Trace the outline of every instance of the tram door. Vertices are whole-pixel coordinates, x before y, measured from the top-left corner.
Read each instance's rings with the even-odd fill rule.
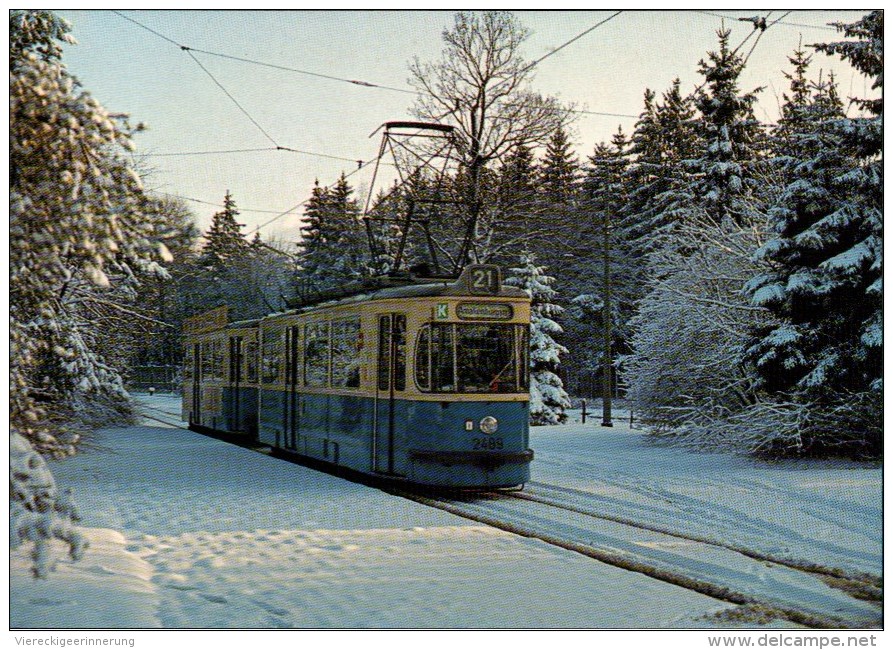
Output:
[[[229,378],[232,388],[231,392],[232,406],[231,414],[232,419],[229,428],[230,431],[241,431],[241,410],[240,397],[242,378],[243,337],[230,337],[229,342]]]
[[[196,342],[193,347],[193,372],[191,422],[197,424],[201,425],[201,396],[202,378],[201,345]]]
[[[397,406],[396,400],[406,388],[406,314],[391,313],[379,316],[375,416],[373,439],[373,471],[391,474],[395,474],[395,442],[398,437]]]
[[[286,449],[297,450],[298,444],[299,413],[300,409],[300,397],[298,392],[300,372],[299,355],[299,326],[287,327],[285,333],[285,391],[283,395],[284,402],[283,407],[283,445]]]

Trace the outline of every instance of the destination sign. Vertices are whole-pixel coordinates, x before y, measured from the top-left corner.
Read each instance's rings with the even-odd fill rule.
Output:
[[[511,305],[500,303],[476,303],[464,302],[458,304],[456,308],[456,314],[459,319],[466,320],[483,320],[492,321],[511,320],[513,316],[513,309]]]

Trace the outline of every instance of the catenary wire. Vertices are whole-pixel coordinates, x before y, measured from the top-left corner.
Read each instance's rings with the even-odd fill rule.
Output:
[[[348,83],[364,87],[377,88],[415,95],[417,91],[358,80],[348,79],[316,72],[309,71],[260,61],[211,51],[188,47],[185,50],[202,53],[208,55],[232,60],[299,74]]]
[[[790,22],[779,21],[778,24],[787,26],[837,31],[834,27],[827,25],[814,25]],[[739,18],[728,15],[720,14],[713,12],[701,10],[696,10],[695,13],[731,20],[739,20]]]
[[[251,122],[261,131],[272,144],[278,148],[280,147],[278,143],[251,115],[235,98],[197,58],[192,53],[189,49],[184,49],[190,57],[211,79]]]
[[[117,15],[174,45],[186,52],[195,52],[203,54],[285,71],[366,87],[416,95],[418,91],[410,89],[345,78],[261,61],[183,45],[136,20],[116,11],[112,11]],[[524,71],[533,67],[543,60],[577,40],[623,12],[618,11],[613,15],[586,30],[530,64]],[[637,117],[632,115],[579,109],[567,109],[568,112],[586,115],[614,117]]]
[[[552,50],[543,56],[535,60],[519,71],[519,74],[523,74],[534,67],[547,58],[555,54],[564,48],[571,44],[623,13],[622,11],[618,11],[562,44]]]

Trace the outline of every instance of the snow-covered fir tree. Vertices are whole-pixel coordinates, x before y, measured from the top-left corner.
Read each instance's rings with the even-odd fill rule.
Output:
[[[299,294],[309,296],[317,292],[335,288],[363,278],[368,262],[366,254],[366,236],[360,218],[360,212],[357,202],[353,197],[353,190],[343,174],[332,188],[320,187],[317,182],[305,207],[304,224],[301,229],[302,239],[299,243]]]
[[[708,53],[708,60],[700,63],[699,71],[704,77],[705,88],[699,91],[695,104],[701,115],[701,124],[705,142],[700,157],[695,163],[698,179],[694,186],[697,197],[717,221],[729,218],[741,220],[747,212],[746,197],[747,191],[755,186],[754,167],[763,146],[761,128],[752,111],[758,89],[742,94],[738,87],[738,80],[744,68],[744,59],[729,48],[730,30],[718,31],[719,50]]]
[[[565,128],[560,127],[555,130],[546,143],[545,151],[539,165],[539,183],[538,188],[545,204],[554,206],[558,212],[573,206],[577,198],[578,188],[580,177],[580,164],[573,150],[571,141]]]
[[[509,152],[498,172],[495,195],[499,224],[498,243],[490,262],[503,266],[515,262],[517,248],[527,246],[533,248],[541,248],[543,240],[548,240],[549,234],[539,226],[536,173],[533,150],[530,146],[520,145]]]
[[[743,362],[743,349],[751,329],[766,323],[766,311],[750,304],[741,293],[742,283],[762,266],[750,259],[764,219],[762,201],[773,193],[765,185],[760,196],[754,192],[762,144],[761,130],[752,115],[753,93],[741,94],[736,81],[743,70],[743,60],[728,47],[728,31],[719,31],[719,48],[699,65],[705,80],[695,102],[700,115],[692,122],[691,110],[674,85],[666,95],[666,109],[675,114],[673,134],[676,144],[662,151],[663,142],[648,147],[650,157],[658,150],[672,172],[666,176],[656,170],[656,192],[644,202],[643,218],[639,224],[635,214],[624,219],[632,242],[644,242],[637,256],[647,261],[644,286],[632,319],[631,354],[626,363],[632,401],[643,419],[653,426],[653,433],[686,438],[696,444],[706,446],[741,443],[740,430],[728,425],[731,418],[746,409],[756,398],[754,371]]]
[[[629,266],[630,259],[625,241],[618,237],[621,211],[626,202],[625,170],[628,164],[627,152],[628,140],[619,128],[610,144],[598,143],[589,159],[581,186],[580,206],[587,219],[579,224],[579,239],[587,245],[575,247],[573,259],[564,261],[565,271],[573,280],[569,287],[573,292],[565,338],[574,353],[572,363],[567,364],[579,372],[593,373],[604,372],[606,363],[604,337],[610,337],[612,352],[622,354],[626,352],[628,331],[627,323],[631,315],[631,292],[636,270]]]
[[[684,222],[695,203],[695,188],[693,182],[696,160],[700,157],[702,129],[697,120],[692,97],[682,96],[678,77],[662,95],[661,101],[653,104],[653,96],[646,91],[645,107],[631,138],[630,161],[624,182],[628,199],[621,207],[618,239],[624,242],[633,272],[640,279],[631,281],[637,286],[637,300],[641,298],[644,280],[650,275],[648,256],[663,246],[676,247],[675,229],[677,224]]]
[[[201,262],[207,267],[217,270],[225,269],[227,265],[246,256],[251,246],[242,232],[243,224],[238,223],[236,218],[239,214],[235,201],[231,193],[227,190],[224,200],[224,209],[214,214],[211,225],[205,236],[205,243],[202,250]]]
[[[137,303],[141,276],[166,274],[157,260],[170,261],[170,253],[158,237],[156,213],[148,204],[138,175],[130,164],[131,135],[138,129],[131,128],[126,119],[108,112],[68,71],[62,61],[62,43],[73,43],[68,23],[48,11],[14,11],[10,13],[10,242],[10,331],[11,517],[11,543],[27,540],[37,543],[35,572],[44,572],[44,540],[60,537],[77,557],[82,544],[70,529],[71,509],[53,495],[53,487],[29,446],[43,454],[62,456],[72,453],[79,438],[72,421],[91,417],[94,424],[126,416],[127,400],[119,370],[100,354],[100,341],[116,334],[112,323],[139,317]]]
[[[773,236],[755,254],[770,264],[772,269],[753,278],[746,287],[755,304],[768,308],[782,320],[777,326],[759,332],[759,340],[749,349],[768,391],[792,393],[809,410],[813,424],[804,441],[805,447],[854,446],[869,454],[880,453],[880,427],[869,423],[880,418],[882,370],[882,257],[882,232],[881,99],[861,102],[871,117],[845,119],[832,81],[814,84],[808,102],[796,94],[800,80],[795,76],[787,105],[784,150],[776,159],[788,182],[776,206],[770,211]],[[854,24],[838,26],[847,35],[861,40],[819,46],[820,50],[840,54],[866,75],[873,76],[875,88],[881,88],[882,14],[876,11]],[[848,414],[844,419],[833,414]]]
[[[80,560],[88,546],[83,534],[74,526],[81,518],[68,491],[60,491],[44,459],[34,451],[28,440],[14,430],[10,433],[10,550],[16,549],[24,543],[32,543],[32,572],[35,577],[46,578],[55,565],[49,542],[53,539],[60,539],[68,544],[70,558]]]
[[[140,274],[166,275],[156,260],[170,260],[169,250],[158,240],[156,213],[147,203],[139,177],[128,162],[133,130],[123,118],[111,115],[70,75],[61,60],[61,42],[72,42],[68,24],[48,11],[13,12],[10,17],[10,261],[11,415],[13,424],[43,452],[70,453],[70,442],[34,425],[46,417],[85,412],[92,405],[103,403],[115,408],[126,399],[118,371],[97,354],[97,309],[113,310],[119,319],[134,313]]]
[[[567,349],[555,341],[554,337],[562,333],[562,328],[554,319],[564,310],[554,303],[556,293],[552,286],[554,279],[545,273],[545,268],[537,265],[533,254],[523,254],[520,260],[520,266],[510,269],[510,275],[504,283],[523,289],[531,298],[530,365],[530,425],[562,424],[567,421],[566,409],[570,407],[570,400],[556,371],[560,363],[560,356],[567,353]]]

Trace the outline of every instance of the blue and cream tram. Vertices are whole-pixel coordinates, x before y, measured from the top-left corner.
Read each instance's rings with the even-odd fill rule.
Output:
[[[192,427],[246,434],[255,438],[257,431],[258,395],[258,361],[259,357],[258,320],[227,323],[228,309],[224,306],[185,320],[184,326],[186,342],[184,359],[182,416]]]
[[[530,300],[522,290],[502,286],[497,266],[469,266],[458,280],[419,282],[379,289],[262,318],[254,330],[258,337],[256,439],[264,444],[361,472],[428,485],[459,487],[507,487],[526,483],[533,454],[528,441],[528,366]],[[203,400],[215,394],[202,386],[209,374],[184,386],[184,412],[200,414],[190,422],[231,431],[232,422],[247,430],[229,402],[239,394],[241,419],[253,402],[232,386],[234,349],[229,343],[223,356],[209,348],[221,365],[229,364],[228,393],[222,390],[218,420],[210,420]],[[214,332],[186,333],[194,354],[201,354],[206,341],[232,339],[236,332],[251,342],[251,323],[219,324]]]

